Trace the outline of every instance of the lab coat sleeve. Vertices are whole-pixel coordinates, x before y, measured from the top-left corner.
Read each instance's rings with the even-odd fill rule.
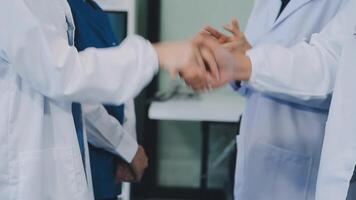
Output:
[[[352,22],[353,11],[347,5],[325,28],[321,33],[313,35],[310,43],[302,42],[289,48],[270,44],[257,46],[247,52],[252,64],[252,74],[250,79],[246,84],[247,86],[267,94],[275,95],[285,98],[297,99],[302,101],[313,102],[324,101],[329,97],[333,90],[338,63],[342,50],[345,39],[352,37],[354,26]]]
[[[125,115],[125,121],[123,125],[124,129],[128,131],[131,135],[131,136],[137,140],[136,120],[135,105],[134,100],[132,99],[125,103],[124,111]]]
[[[101,148],[105,150],[121,157],[126,161],[130,163],[134,157],[137,151],[138,147],[137,141],[135,136],[136,132],[132,133],[121,125],[118,120],[110,115],[102,105],[90,105],[86,104],[82,105],[84,116],[87,134],[89,143],[96,147]]]
[[[57,27],[46,21],[46,16],[39,16],[30,10],[22,0],[12,0],[3,4],[0,9],[0,23],[1,27],[6,27],[6,31],[2,31],[0,39],[0,46],[3,52],[5,52],[4,58],[21,78],[37,91],[45,96],[58,100],[91,103],[102,103],[121,104],[137,95],[151,80],[158,69],[158,59],[155,50],[149,42],[138,36],[133,36],[129,37],[118,47],[102,49],[89,48],[79,54],[75,48],[68,45],[68,41],[65,33],[61,33]],[[64,16],[57,16],[57,20],[65,22]]]

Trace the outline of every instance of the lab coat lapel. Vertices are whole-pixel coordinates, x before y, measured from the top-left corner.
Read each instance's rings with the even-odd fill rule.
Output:
[[[291,0],[287,6],[283,11],[280,16],[276,19],[272,27],[272,29],[277,26],[291,15],[298,10],[304,6],[314,0]]]
[[[58,1],[61,3],[64,9],[63,10],[65,14],[65,18],[67,26],[67,30],[68,42],[70,46],[73,46],[74,44],[75,31],[75,27],[73,17],[69,6],[67,2],[62,0]]]
[[[252,14],[245,32],[248,38],[252,45],[256,45],[263,41],[264,39],[272,29],[273,25],[274,27],[275,19],[277,18],[278,12],[281,6],[281,1],[279,0],[256,0],[255,2],[254,9]]]

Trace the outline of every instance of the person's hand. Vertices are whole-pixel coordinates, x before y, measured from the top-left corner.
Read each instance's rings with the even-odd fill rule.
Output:
[[[117,162],[116,175],[116,179],[115,179],[117,183],[126,182],[136,182],[135,175],[131,169],[131,168],[128,163],[125,162],[121,160],[118,160]]]
[[[238,52],[232,53],[226,48],[214,37],[212,35],[205,32],[200,33],[200,46],[202,52],[209,52],[202,54],[203,60],[207,60],[206,55],[213,55],[218,66],[219,74],[219,79],[210,83],[211,88],[217,88],[222,86],[232,81],[246,81],[250,79],[251,73],[251,64],[250,60],[244,53]]]
[[[131,163],[130,162],[130,166],[135,176],[135,180],[139,182],[142,178],[145,171],[148,166],[148,158],[143,147],[141,146],[140,145]]]
[[[214,59],[212,55],[205,55],[205,60],[202,59],[202,53],[200,49],[201,41],[200,36],[196,36],[193,40],[178,42],[162,43],[154,45],[157,52],[161,67],[167,71],[173,76],[179,74],[186,84],[196,91],[202,91],[206,90],[210,88],[209,84],[213,79],[218,80],[218,71],[217,66]],[[209,52],[203,52],[206,54]]]
[[[139,146],[135,156],[130,164],[126,163],[122,161],[118,161],[117,169],[116,174],[116,181],[119,182],[140,182],[146,169],[148,166],[148,159],[146,154],[142,146]]]
[[[219,43],[223,44],[225,48],[234,53],[241,53],[245,54],[248,50],[252,48],[252,47],[248,41],[244,34],[240,29],[239,22],[235,19],[233,19],[231,23],[227,25],[224,26],[224,29],[231,33],[231,36],[228,36],[220,32],[216,29],[210,26],[208,26],[202,31],[209,33],[219,41]]]

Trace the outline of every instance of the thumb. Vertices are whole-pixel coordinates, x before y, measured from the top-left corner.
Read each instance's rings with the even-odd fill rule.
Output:
[[[239,37],[241,34],[240,26],[238,21],[239,20],[233,19],[231,23],[227,25],[224,26],[224,29],[231,33],[236,37]]]

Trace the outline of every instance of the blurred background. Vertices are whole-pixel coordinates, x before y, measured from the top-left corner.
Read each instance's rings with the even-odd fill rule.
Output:
[[[238,132],[240,113],[243,108],[243,100],[228,87],[207,94],[199,95],[194,94],[178,79],[172,80],[166,73],[160,73],[152,82],[139,96],[136,101],[137,128],[139,136],[139,142],[146,148],[150,161],[150,165],[142,183],[131,186],[131,199],[212,199],[217,200],[232,199],[233,189],[234,170],[236,155],[235,137]],[[211,25],[222,30],[222,25],[229,23],[234,17],[240,21],[242,30],[244,28],[253,4],[253,0],[135,0],[125,0],[135,7],[134,11],[130,10],[131,14],[116,12],[115,9],[111,10],[111,21],[117,36],[123,39],[130,31],[143,36],[153,42],[179,40],[183,40],[194,37],[205,25]],[[101,0],[106,9],[110,10],[110,0]],[[119,3],[124,0],[114,0]],[[129,18],[134,22],[129,22]]]

